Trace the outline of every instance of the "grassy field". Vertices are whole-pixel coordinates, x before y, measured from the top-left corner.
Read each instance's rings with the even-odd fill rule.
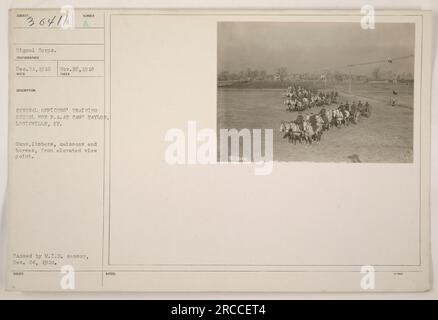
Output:
[[[398,107],[403,107],[407,108],[412,109],[413,105],[413,84],[403,83],[394,84],[390,83],[371,83],[352,83],[351,89],[352,93],[359,98],[370,98],[378,101],[384,104],[389,104],[390,97],[393,90],[395,90],[399,93],[396,97]],[[348,92],[348,83],[339,83],[334,85],[334,88],[339,91]]]
[[[362,118],[360,123],[343,128],[333,128],[322,136],[321,142],[310,145],[302,144],[293,145],[288,143],[279,131],[281,121],[294,121],[299,113],[286,111],[283,102],[284,89],[218,88],[218,128],[252,129],[257,128],[274,130],[274,160],[279,161],[343,162],[381,162],[398,163],[413,162],[413,98],[411,90],[408,85],[398,86],[400,106],[389,106],[392,84],[369,84],[353,85],[351,94],[347,92],[348,88],[341,86],[336,88],[340,94],[341,101],[349,100],[350,104],[354,100],[369,101],[372,107],[372,114],[370,118]],[[320,108],[312,108],[303,113],[319,112]],[[335,108],[334,104],[329,108]]]

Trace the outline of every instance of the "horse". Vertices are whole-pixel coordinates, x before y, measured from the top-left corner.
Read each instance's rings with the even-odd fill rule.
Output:
[[[344,121],[343,120],[343,114],[340,109],[335,109],[333,110],[332,110],[334,122],[336,127],[340,127]]]
[[[290,126],[288,139],[289,143],[294,143],[295,145],[298,140],[301,144],[302,142],[302,133],[297,123],[293,122],[290,122]]]
[[[315,133],[312,126],[309,121],[304,121],[303,124],[304,129],[303,132],[304,139],[307,143],[312,144],[312,140],[314,139],[315,135]]]
[[[351,115],[349,110],[345,109],[342,111],[343,117],[344,126],[348,126],[349,124],[350,115]]]
[[[303,103],[302,102],[298,100],[296,103],[295,108],[296,111],[303,111],[304,109]]]
[[[332,114],[330,110],[327,110],[323,108],[323,109],[320,110],[320,115],[323,121],[323,130],[329,130],[331,126],[332,118]]]
[[[371,107],[369,103],[367,101],[361,111],[361,115],[367,118],[371,116]]]
[[[330,129],[333,123],[333,114],[331,110],[326,110],[326,112],[325,113],[328,120],[328,128]]]
[[[283,138],[286,138],[288,135],[290,128],[290,123],[288,122],[282,121],[280,127],[280,133],[284,133]]]
[[[351,114],[351,119],[352,123],[356,124],[360,121],[361,113],[359,110],[360,109],[356,109],[353,113],[353,110]]]
[[[302,132],[300,129],[298,124],[293,121],[292,122],[288,122],[282,121],[280,127],[280,133],[284,133],[283,138],[288,138],[288,142],[296,144],[296,141],[302,142]]]
[[[289,98],[290,99],[286,99],[284,102],[284,105],[287,106],[287,109],[285,110],[289,111],[293,111],[292,107],[293,103],[293,101]]]
[[[321,139],[323,128],[324,121],[323,120],[321,116],[317,114],[310,116],[310,123],[314,132],[313,139],[316,141],[320,141]]]
[[[316,116],[315,114],[316,126],[317,130],[316,131],[318,135],[318,142],[319,140],[320,142],[324,127],[324,123],[325,123],[321,115],[317,114]]]

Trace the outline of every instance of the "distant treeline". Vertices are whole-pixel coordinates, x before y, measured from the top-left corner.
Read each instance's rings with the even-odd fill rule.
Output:
[[[224,71],[219,73],[218,78],[219,81],[227,81],[232,80],[234,81],[239,80],[259,80],[274,79],[274,75],[270,74],[263,70],[257,70],[247,69],[236,73],[234,72]]]
[[[342,82],[326,82],[319,80],[286,80],[282,81],[268,80],[258,80],[254,81],[244,80],[218,80],[218,87],[224,88],[241,89],[285,89],[292,85],[300,85],[308,88],[323,89],[344,88],[346,91],[350,83],[344,81]],[[393,88],[394,84],[390,81],[383,80],[379,81],[365,80],[367,81],[352,81],[353,87],[365,85],[376,85],[383,88]],[[400,89],[400,84],[403,87],[413,88],[413,80],[400,80],[396,86]]]
[[[307,88],[311,88],[320,89],[324,88],[324,84],[320,81],[310,80],[304,80],[296,81],[288,80],[280,81],[268,80],[246,81],[218,80],[218,87],[230,88],[239,89],[285,89],[289,86],[296,85],[301,85]]]
[[[225,81],[238,81],[242,82],[253,81],[264,81],[268,80],[277,81],[291,81],[312,80],[343,81],[351,80],[356,81],[385,80],[391,81],[395,80],[400,81],[413,81],[413,74],[409,72],[405,72],[397,73],[391,70],[384,70],[378,67],[374,68],[368,75],[360,74],[354,74],[330,71],[327,71],[319,73],[290,73],[285,66],[277,69],[275,73],[269,73],[264,70],[253,69],[249,68],[236,72],[223,71],[218,74],[218,81],[224,82]]]

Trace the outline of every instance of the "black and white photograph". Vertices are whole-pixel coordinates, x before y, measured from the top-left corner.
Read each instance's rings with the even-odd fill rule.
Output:
[[[308,23],[303,22],[218,22],[217,129],[273,129],[273,161],[401,163],[412,163],[413,156],[415,25],[411,23],[377,23],[371,28],[363,28],[360,23],[337,22]]]

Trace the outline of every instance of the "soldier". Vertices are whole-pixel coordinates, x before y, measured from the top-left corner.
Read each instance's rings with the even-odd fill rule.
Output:
[[[393,94],[391,98],[391,105],[394,106],[397,104],[397,98],[396,100],[398,93],[396,90],[393,90]]]
[[[367,118],[368,117],[371,115],[371,106],[368,102],[367,100],[364,107],[364,112]]]
[[[304,123],[303,125],[304,119],[302,114],[299,114],[296,119],[295,122],[299,127],[301,131],[302,130],[303,132],[304,128]]]
[[[353,114],[353,116],[356,112],[357,108],[355,103],[353,100],[353,102],[350,109],[351,114]]]

